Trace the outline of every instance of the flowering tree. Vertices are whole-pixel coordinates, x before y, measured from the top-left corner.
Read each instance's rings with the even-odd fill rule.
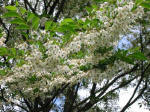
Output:
[[[129,84],[134,80],[139,80],[132,97],[120,111],[123,112],[137,100],[141,97],[147,88],[147,82],[148,75],[146,75],[150,65],[148,59],[147,54],[144,54],[143,42],[144,42],[143,38],[140,36],[141,40],[135,47],[124,50],[117,48],[119,40],[123,37],[120,35],[126,35],[132,32],[130,31],[138,26],[141,21],[147,18],[146,14],[149,13],[149,1],[144,1],[140,0],[134,1],[131,0],[127,1],[121,0],[115,1],[111,0],[107,2],[104,0],[92,0],[94,1],[82,0],[77,2],[73,0],[67,2],[64,0],[48,0],[50,1],[42,0],[30,1],[26,0],[20,1],[16,1],[12,0],[4,3],[4,7],[1,8],[2,12],[0,20],[1,26],[0,51],[0,55],[1,63],[0,61],[1,104],[5,112],[7,108],[16,109],[16,106],[22,109],[17,111],[36,112],[62,111],[66,112],[105,111],[113,111],[115,107],[111,109],[111,100],[114,101],[117,97],[117,90]],[[90,83],[91,85],[89,96],[84,99],[80,99],[78,92],[82,87],[87,87]],[[108,103],[102,108],[100,108],[100,103]],[[140,93],[133,99],[136,92]],[[77,11],[76,7],[83,8]],[[70,4],[74,2],[74,7]],[[138,38],[133,40],[133,44]],[[58,101],[62,104],[57,105]],[[81,10],[86,12],[81,13]],[[139,87],[143,84],[140,90]],[[114,87],[115,83],[118,85]],[[142,35],[141,31],[139,35]]]

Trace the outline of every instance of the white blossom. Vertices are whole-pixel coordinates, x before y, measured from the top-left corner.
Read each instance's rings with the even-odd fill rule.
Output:
[[[35,45],[29,45],[25,42],[15,46],[16,48],[21,50],[28,51],[23,58],[25,59],[25,64],[19,67],[17,65],[13,66],[11,70],[5,78],[6,79],[5,82],[17,82],[21,89],[23,89],[25,93],[33,94],[33,90],[37,87],[39,87],[41,91],[46,92],[55,85],[56,86],[60,84],[69,82],[70,83],[74,83],[87,77],[94,81],[99,82],[106,78],[111,78],[118,73],[119,69],[123,69],[125,70],[130,68],[131,66],[126,64],[122,62],[116,62],[113,66],[109,66],[105,71],[99,70],[101,69],[92,68],[86,71],[82,71],[80,68],[81,66],[85,66],[90,63],[92,65],[98,64],[99,60],[104,59],[112,55],[112,51],[104,55],[96,54],[95,56],[94,51],[100,46],[105,46],[109,47],[117,45],[120,38],[120,34],[128,33],[130,26],[131,28],[130,24],[140,17],[142,17],[143,11],[142,7],[137,8],[134,12],[131,11],[133,7],[134,3],[130,2],[126,5],[122,5],[120,2],[118,7],[114,7],[112,11],[110,11],[110,16],[106,15],[107,10],[97,10],[95,18],[103,22],[103,25],[98,29],[94,29],[85,32],[81,32],[77,35],[73,35],[73,40],[62,47],[59,45],[55,44],[53,39],[46,40],[48,41],[43,44],[46,50],[45,55],[48,55],[44,60],[42,52],[39,50],[39,46]],[[82,50],[83,44],[86,51],[84,58],[75,59],[68,56],[78,52]],[[34,84],[29,84],[28,79],[34,75],[40,80],[35,80]],[[105,3],[100,5],[100,9],[105,9],[105,7],[109,7],[109,3],[105,2]],[[4,38],[0,38],[0,46],[3,45]],[[39,37],[35,39],[42,41],[43,37]],[[116,14],[116,16],[112,18],[111,16],[113,16]],[[25,90],[22,88],[28,88]],[[2,81],[4,78],[1,78]],[[35,32],[31,32],[34,34]],[[43,32],[44,34],[47,32]],[[11,89],[15,88],[15,86]],[[48,78],[45,77],[50,77]]]

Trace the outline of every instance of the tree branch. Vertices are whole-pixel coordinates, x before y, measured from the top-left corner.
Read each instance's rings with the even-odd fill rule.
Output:
[[[36,0],[36,4],[35,4],[34,8],[36,11],[37,6],[39,2],[39,0]],[[46,0],[44,0],[44,1],[45,1]]]
[[[138,65],[139,64],[135,65],[132,69],[121,74],[113,79],[110,83],[105,86],[104,87],[101,93],[96,97],[95,98],[94,100],[90,100],[87,104],[86,102],[88,98],[89,99],[91,98],[89,97],[85,100],[84,100],[79,103],[80,105],[85,103],[86,103],[84,106],[79,108],[78,111],[79,112],[84,112],[90,108],[96,103],[99,101],[99,97],[100,97],[107,91],[109,87],[115,83],[118,79],[126,75],[127,74],[128,74],[133,72],[137,69]],[[80,106],[78,105],[77,104],[75,108],[77,108],[77,106]]]
[[[77,94],[79,87],[80,83],[76,84],[78,85],[74,85],[67,90],[66,99],[65,97],[64,111],[62,112],[72,112],[72,108],[74,103],[77,96]]]

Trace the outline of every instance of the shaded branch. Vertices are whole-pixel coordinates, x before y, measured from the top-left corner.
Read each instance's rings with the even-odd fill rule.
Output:
[[[57,11],[56,15],[54,19],[54,22],[57,22],[58,19],[60,14],[63,10],[64,5],[66,1],[67,0],[62,0],[58,9],[58,13]]]

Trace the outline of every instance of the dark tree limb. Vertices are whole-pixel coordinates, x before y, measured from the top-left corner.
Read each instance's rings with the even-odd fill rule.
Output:
[[[33,108],[34,112],[38,112],[38,105],[43,106],[43,104],[41,98],[39,96],[35,98],[34,105],[34,110]]]
[[[94,95],[95,96],[96,84],[97,83],[93,83],[93,84],[90,94],[92,97]]]
[[[73,86],[69,88],[68,88],[66,96],[66,98],[64,106],[64,111],[62,112],[72,112],[72,108],[74,103],[77,96],[77,94],[79,87],[80,83],[78,83],[78,84]]]
[[[129,84],[139,76],[136,76],[134,77],[126,82],[126,83],[121,84],[117,87],[113,89],[110,91],[108,92],[113,92]],[[107,94],[107,93],[106,92],[106,94]]]

